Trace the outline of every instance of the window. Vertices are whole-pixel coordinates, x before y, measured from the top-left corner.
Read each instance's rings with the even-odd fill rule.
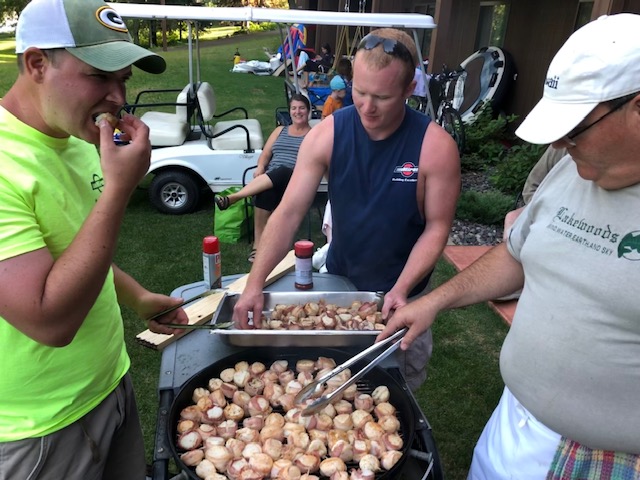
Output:
[[[502,47],[504,43],[504,38],[506,31],[508,16],[508,6],[505,2],[495,1],[493,2],[481,2],[480,7],[478,23],[475,46],[476,50],[483,47],[492,46]]]
[[[574,31],[579,29],[591,20],[592,10],[593,12],[594,1],[590,0],[580,0],[579,2],[578,9],[574,26]]]

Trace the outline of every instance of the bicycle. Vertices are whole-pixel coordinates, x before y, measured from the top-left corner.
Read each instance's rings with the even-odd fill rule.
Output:
[[[458,147],[461,154],[464,150],[466,140],[464,124],[460,114],[456,107],[456,100],[460,105],[461,101],[458,98],[461,94],[466,76],[466,72],[461,66],[454,70],[448,70],[444,64],[441,72],[432,77],[429,87],[433,84],[437,94],[437,104],[433,105],[436,112],[436,122],[442,126],[454,139]]]
[[[455,106],[457,97],[462,90],[459,86],[462,86],[466,77],[466,72],[461,66],[454,70],[448,70],[445,64],[443,66],[442,72],[431,76],[428,86],[435,116],[435,121],[440,125],[450,134],[457,144],[460,154],[464,151],[466,140],[464,125],[463,121],[459,112]],[[427,107],[427,99],[423,97],[415,97],[413,96],[409,98],[407,103],[412,107],[424,113]]]

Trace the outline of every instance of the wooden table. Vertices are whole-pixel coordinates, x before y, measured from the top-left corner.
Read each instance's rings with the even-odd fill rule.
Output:
[[[467,246],[449,245],[444,248],[443,256],[445,260],[455,267],[458,272],[466,268],[485,253],[493,247],[489,246]],[[504,320],[507,325],[511,325],[517,304],[517,300],[511,300],[507,301],[490,301],[486,303]]]

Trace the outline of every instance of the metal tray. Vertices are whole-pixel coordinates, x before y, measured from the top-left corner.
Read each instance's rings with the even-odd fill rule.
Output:
[[[379,331],[319,330],[242,330],[233,328],[224,330],[211,330],[211,335],[219,335],[222,341],[227,344],[242,347],[342,347],[372,345]],[[383,294],[379,292],[367,292],[363,291],[345,292],[316,291],[300,292],[264,292],[264,312],[269,312],[278,304],[298,304],[303,305],[309,302],[317,302],[322,299],[326,302],[342,306],[350,306],[354,301],[369,302],[376,302],[380,310],[384,300]],[[241,294],[228,294],[219,307],[214,318],[214,323],[222,323],[231,321],[234,307]]]

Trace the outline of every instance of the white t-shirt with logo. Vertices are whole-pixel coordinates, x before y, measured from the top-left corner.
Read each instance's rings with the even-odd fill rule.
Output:
[[[567,155],[546,177],[514,226],[508,241],[509,252],[524,266],[525,283],[513,322],[502,349],[500,364],[505,383],[518,400],[538,419],[552,430],[591,448],[640,454],[640,289],[640,184],[609,192],[581,178],[571,157]]]

